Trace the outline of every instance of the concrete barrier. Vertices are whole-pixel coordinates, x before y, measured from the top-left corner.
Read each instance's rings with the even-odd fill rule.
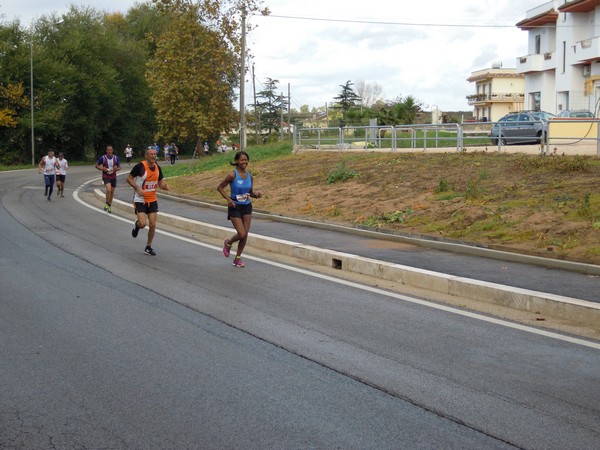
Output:
[[[452,296],[490,303],[528,312],[571,321],[593,328],[600,328],[600,304],[568,297],[513,287],[425,270],[316,247],[300,243],[253,234],[249,235],[247,248],[271,252],[308,261],[320,265],[346,272],[364,275]],[[231,228],[206,223],[161,212],[157,218],[157,222],[162,224],[220,240],[227,238],[231,233]],[[114,212],[132,217],[133,209],[132,204],[115,199],[112,206]],[[104,202],[105,194],[100,190],[95,188],[95,197]]]

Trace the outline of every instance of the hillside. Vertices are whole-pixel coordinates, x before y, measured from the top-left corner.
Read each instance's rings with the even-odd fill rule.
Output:
[[[254,200],[255,208],[283,215],[363,227],[379,228],[405,234],[422,235],[549,257],[600,264],[600,158],[588,156],[551,156],[487,153],[458,153],[436,154],[414,153],[360,153],[312,152],[261,160],[256,150],[250,149],[250,168],[255,179],[255,189],[263,193],[263,198]],[[174,192],[201,200],[223,204],[223,200],[216,191],[216,186],[231,169],[223,158],[223,164],[212,170],[171,179],[170,184]]]

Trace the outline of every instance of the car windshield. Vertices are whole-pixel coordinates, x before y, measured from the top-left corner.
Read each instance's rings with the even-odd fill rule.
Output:
[[[534,119],[541,120],[545,121],[552,117],[555,117],[555,115],[550,113],[539,111],[541,112],[532,112],[531,115]]]

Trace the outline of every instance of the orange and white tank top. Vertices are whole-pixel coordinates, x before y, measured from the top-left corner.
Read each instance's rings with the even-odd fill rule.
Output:
[[[156,163],[152,171],[150,168],[146,160],[141,162],[144,167],[144,175],[136,177],[136,185],[142,188],[144,192],[142,197],[137,194],[137,191],[134,195],[134,203],[149,203],[157,200],[156,190],[158,185],[160,169]]]

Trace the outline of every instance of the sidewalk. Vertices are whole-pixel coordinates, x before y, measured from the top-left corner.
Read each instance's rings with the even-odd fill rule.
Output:
[[[305,259],[342,270],[353,271],[453,295],[465,296],[534,312],[572,319],[600,328],[600,291],[598,287],[600,267],[591,265],[565,262],[489,250],[482,248],[432,241],[425,241],[287,218],[261,213],[256,201],[247,252],[254,247],[274,251]],[[219,239],[229,236],[233,231],[224,207],[181,199],[165,194],[159,194],[159,221]],[[117,190],[117,198],[122,201],[112,205],[123,214],[132,213],[130,192]]]

